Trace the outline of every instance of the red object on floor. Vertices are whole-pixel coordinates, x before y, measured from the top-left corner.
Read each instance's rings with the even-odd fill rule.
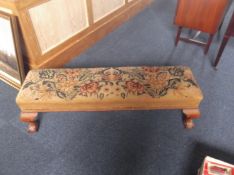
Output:
[[[204,160],[204,161],[200,170],[199,171],[198,175],[234,175],[234,165],[230,164],[227,163],[207,156]]]

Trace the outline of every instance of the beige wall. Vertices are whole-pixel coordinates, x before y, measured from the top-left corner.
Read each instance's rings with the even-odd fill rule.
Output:
[[[51,0],[47,2],[35,7],[30,9],[29,12],[35,32],[37,36],[38,40],[42,53],[46,52],[72,36],[78,33],[84,29],[88,27],[88,21],[86,4],[86,0],[69,0],[69,4],[67,0]]]
[[[38,43],[42,53],[43,54],[49,51],[66,40],[77,34],[83,30],[89,27],[88,13],[87,0],[51,0],[38,6],[29,9],[29,13],[33,26],[36,35],[38,40]],[[92,18],[94,23],[96,22],[125,5],[125,0],[91,0]]]

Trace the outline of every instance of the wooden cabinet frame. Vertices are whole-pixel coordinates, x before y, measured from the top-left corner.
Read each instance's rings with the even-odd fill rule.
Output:
[[[0,0],[0,7],[7,10],[11,10],[13,14],[17,16],[19,22],[23,40],[22,46],[25,46],[23,50],[23,54],[25,58],[25,62],[33,69],[39,68],[54,67],[60,67],[85,50],[102,38],[107,34],[141,10],[153,0],[130,0],[125,0],[125,5],[114,11],[109,14],[96,22],[94,22],[92,0],[86,0],[87,12],[88,18],[88,22],[89,26],[87,28],[76,34],[47,52],[43,53],[40,47],[36,33],[34,30],[34,27],[30,17],[29,10],[30,9],[41,4],[50,1],[48,0]]]

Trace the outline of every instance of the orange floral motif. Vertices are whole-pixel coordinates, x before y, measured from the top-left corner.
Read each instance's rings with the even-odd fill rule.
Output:
[[[131,93],[143,94],[144,92],[144,86],[138,82],[134,82],[133,80],[129,81],[126,81],[126,87],[128,92]]]
[[[148,73],[148,72],[151,73],[155,73],[161,70],[159,69],[161,68],[155,67],[143,67],[143,70]]]
[[[149,83],[154,87],[157,89],[161,89],[165,87],[166,86],[167,86],[168,81],[170,78],[170,77],[169,73],[165,72],[161,72],[156,75],[150,75],[149,78]]]
[[[79,71],[75,70],[68,69],[70,70],[66,70],[65,73],[68,78],[68,80],[73,80],[77,77],[79,76]]]
[[[92,82],[81,86],[80,88],[80,92],[83,93],[92,93],[90,94],[95,93],[98,91],[98,83],[96,82]]]
[[[167,81],[170,77],[170,75],[166,72],[163,72],[159,73],[156,77],[157,80],[161,82],[166,80]]]
[[[64,74],[60,74],[56,76],[56,77],[58,81],[58,82],[62,82],[67,80],[67,76],[63,75]]]

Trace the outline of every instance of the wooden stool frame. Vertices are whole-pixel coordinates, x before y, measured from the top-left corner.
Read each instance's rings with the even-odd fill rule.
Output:
[[[40,113],[34,112],[21,112],[20,117],[20,121],[28,124],[28,125],[27,129],[28,133],[34,133],[38,131],[39,129],[39,125],[40,121],[38,115]],[[200,116],[200,111],[197,107],[196,109],[183,109],[182,111],[183,115],[183,119],[184,127],[187,129],[192,129],[195,125],[193,121],[195,119],[199,118]]]
[[[39,130],[39,120],[38,113],[45,112],[52,112],[107,111],[143,110],[170,110],[177,109],[181,110],[184,115],[184,124],[185,128],[194,128],[193,119],[200,117],[199,106],[203,98],[201,90],[194,77],[190,68],[182,66],[149,67],[143,66],[141,67],[123,67],[91,68],[63,69],[52,69],[32,70],[28,73],[25,81],[20,91],[17,96],[16,101],[21,111],[20,117],[20,121],[24,122],[28,124],[28,132],[33,133]]]

